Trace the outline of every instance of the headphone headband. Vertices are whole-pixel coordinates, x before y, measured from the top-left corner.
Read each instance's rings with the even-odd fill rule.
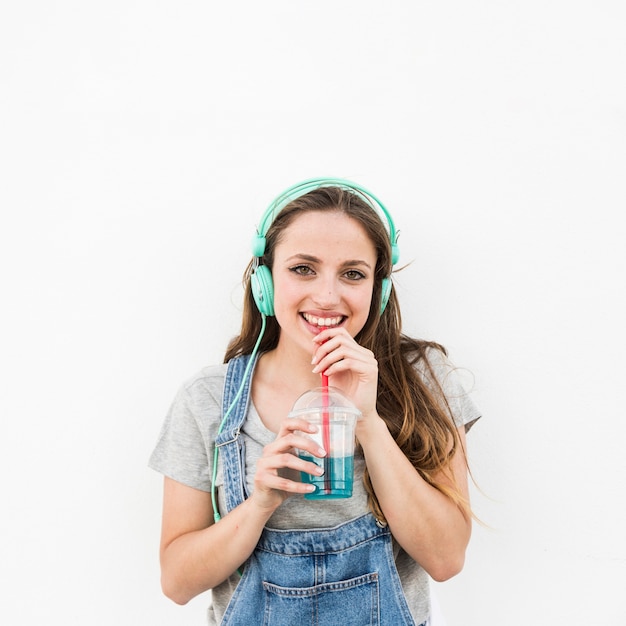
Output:
[[[390,214],[382,202],[372,193],[360,185],[348,180],[340,178],[312,178],[291,186],[273,200],[262,216],[257,232],[252,243],[252,254],[256,257],[262,257],[265,251],[265,237],[274,219],[287,204],[310,191],[324,187],[335,186],[355,192],[361,196],[367,203],[384,216],[388,226],[388,232],[392,249],[392,264],[397,263],[399,256],[397,241],[399,233]]]

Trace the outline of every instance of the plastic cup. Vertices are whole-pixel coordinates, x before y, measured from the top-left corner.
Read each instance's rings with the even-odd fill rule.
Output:
[[[332,387],[320,387],[306,392],[297,400],[289,416],[301,418],[316,426],[318,430],[313,434],[300,432],[299,434],[314,440],[317,445],[326,451],[326,457],[314,457],[307,451],[295,450],[299,457],[316,464],[324,469],[324,475],[318,476],[301,471],[301,481],[315,486],[316,490],[303,496],[309,500],[347,498],[352,496],[353,486],[355,434],[355,424],[361,413],[340,391]]]

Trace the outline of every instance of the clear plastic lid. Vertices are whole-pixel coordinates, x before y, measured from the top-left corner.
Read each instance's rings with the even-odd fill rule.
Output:
[[[327,388],[321,387],[311,389],[302,394],[294,404],[288,417],[294,417],[314,411],[323,410],[331,413],[338,412],[353,414],[358,418],[362,415],[358,408],[341,391],[331,386]]]

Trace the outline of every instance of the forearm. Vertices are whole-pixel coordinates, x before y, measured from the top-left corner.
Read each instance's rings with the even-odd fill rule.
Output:
[[[172,600],[180,604],[184,604],[197,595],[218,585],[228,578],[249,556],[253,551],[264,527],[272,512],[258,508],[253,500],[248,499],[219,521],[205,528],[187,533],[178,537],[161,550],[161,576],[163,591]]]
[[[444,580],[458,573],[463,566],[465,550],[471,534],[471,523],[456,504],[422,478],[396,444],[382,419],[376,417],[359,426],[358,437],[363,448],[366,462],[374,490],[394,537],[406,552],[419,563],[435,580]],[[463,472],[461,488],[466,487],[466,480]]]

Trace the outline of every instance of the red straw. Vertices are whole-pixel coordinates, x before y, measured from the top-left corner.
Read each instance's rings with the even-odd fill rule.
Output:
[[[322,428],[323,446],[326,451],[326,455],[324,458],[324,490],[326,494],[330,493],[331,489],[330,446],[330,435],[329,410],[323,410],[322,415]],[[321,374],[322,396],[323,407],[326,409],[329,405],[328,381],[328,377],[323,373]]]

